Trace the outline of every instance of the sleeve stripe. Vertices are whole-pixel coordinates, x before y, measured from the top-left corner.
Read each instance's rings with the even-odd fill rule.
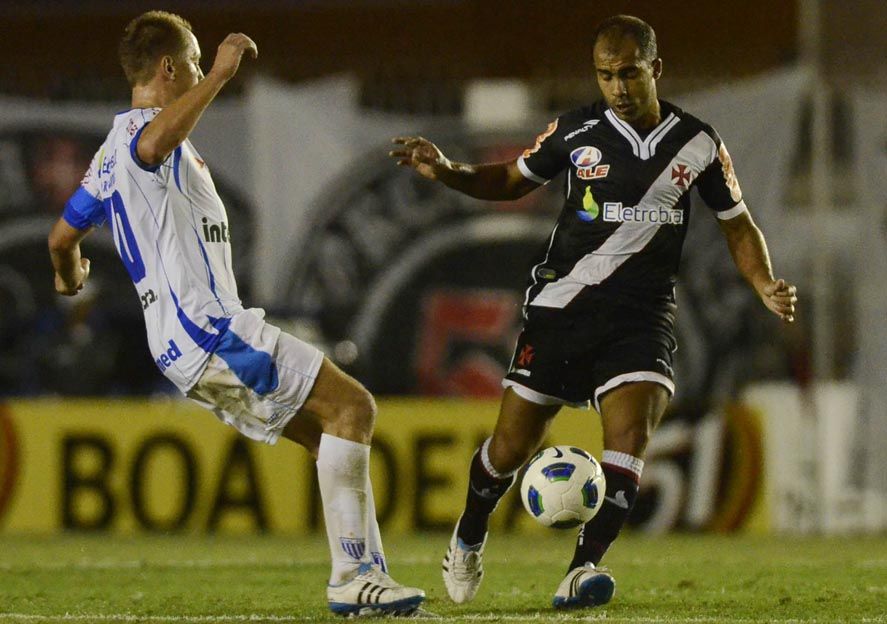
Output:
[[[143,131],[148,125],[146,122],[134,135],[130,144],[130,153],[135,164],[140,168],[148,172],[155,173],[160,167],[160,163],[152,166],[146,163],[139,158],[137,151],[137,144]]]
[[[539,176],[535,174],[529,169],[524,160],[523,155],[517,159],[517,165],[522,175],[526,178],[539,184],[547,184],[550,180]]]
[[[63,215],[64,220],[73,227],[80,230],[88,229],[93,226],[99,226],[104,222],[105,218],[104,209],[101,200],[93,196],[84,187],[79,187],[65,204]]]
[[[735,206],[727,210],[723,211],[716,212],[718,219],[723,220],[729,220],[734,218],[747,211],[747,207],[743,199]]]
[[[73,213],[66,209],[63,212],[62,217],[66,223],[75,229],[80,230],[87,230],[93,227],[94,224],[74,213]]]

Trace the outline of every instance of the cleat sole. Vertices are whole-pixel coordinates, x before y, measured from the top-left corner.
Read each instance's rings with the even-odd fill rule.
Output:
[[[408,616],[415,612],[424,600],[424,596],[416,596],[381,605],[375,604],[370,605],[366,604],[358,604],[335,602],[328,603],[330,609],[333,613],[345,617],[402,616]]]

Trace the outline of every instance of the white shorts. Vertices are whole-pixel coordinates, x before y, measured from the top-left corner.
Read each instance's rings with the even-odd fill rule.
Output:
[[[324,357],[320,350],[263,321],[264,311],[259,309],[247,309],[234,316],[227,331],[200,378],[187,394],[188,398],[209,409],[223,422],[234,427],[247,437],[274,445],[287,424],[303,405],[313,386]]]

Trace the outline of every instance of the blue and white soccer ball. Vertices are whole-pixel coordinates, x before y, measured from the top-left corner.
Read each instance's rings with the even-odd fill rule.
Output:
[[[591,454],[579,448],[570,446],[555,446],[540,451],[529,461],[521,483],[521,497],[525,508],[534,519],[547,527],[560,528],[575,527],[592,519],[601,507],[605,492],[605,477],[600,465]]]

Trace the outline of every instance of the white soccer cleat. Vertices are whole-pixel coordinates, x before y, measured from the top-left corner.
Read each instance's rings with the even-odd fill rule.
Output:
[[[457,535],[459,523],[457,522],[446,554],[442,564],[442,576],[450,598],[457,603],[466,603],[475,597],[484,574],[482,560],[487,534],[479,545],[466,546]]]
[[[425,597],[424,590],[404,586],[399,584],[373,564],[365,563],[359,567],[357,576],[341,585],[328,585],[327,590],[328,603],[330,610],[339,615],[350,617],[375,616],[408,616],[416,612]]]
[[[559,586],[553,600],[553,607],[557,609],[567,609],[598,606],[608,603],[613,597],[615,590],[615,580],[604,568],[598,569],[589,563],[584,566],[575,568],[568,573]]]

